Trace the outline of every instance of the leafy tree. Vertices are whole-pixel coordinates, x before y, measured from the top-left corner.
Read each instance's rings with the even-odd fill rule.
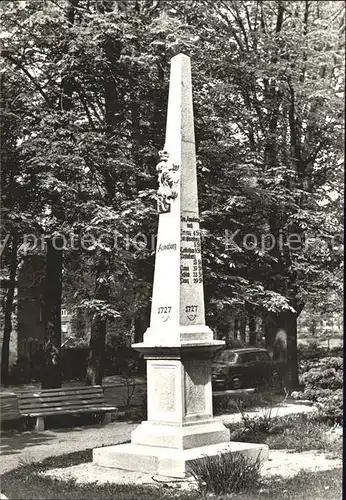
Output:
[[[2,191],[1,195],[2,203],[1,209],[2,219],[1,231],[2,247],[1,255],[2,283],[6,290],[3,302],[4,320],[1,367],[1,377],[2,383],[7,384],[9,373],[9,349],[12,330],[12,316],[14,308],[14,302],[17,272],[22,259],[21,242],[24,233],[36,233],[36,223],[31,211],[34,204],[32,186],[28,193],[22,189],[23,169],[19,160],[18,141],[26,131],[22,118],[29,110],[30,93],[24,94],[23,89],[25,82],[21,76],[16,75],[14,71],[6,71],[2,72],[0,97],[1,101],[1,158],[2,162],[1,177]]]
[[[326,288],[332,290],[340,287],[341,259],[341,241],[334,240],[341,227],[339,190],[342,149],[341,87],[342,83],[342,44],[339,33],[343,28],[343,7],[337,2],[231,2],[188,2],[185,10],[180,4],[179,14],[189,26],[196,41],[187,47],[195,64],[195,104],[198,152],[202,186],[201,193],[202,218],[204,222],[206,257],[206,288],[210,313],[217,318],[216,312],[229,307],[236,316],[249,305],[264,316],[267,346],[273,349],[277,331],[286,331],[288,365],[286,385],[294,386],[298,383],[296,350],[297,318],[308,298]],[[225,248],[225,230],[231,234],[238,230],[239,236]],[[260,245],[245,245],[243,238],[250,234]],[[294,239],[300,239],[301,245],[293,243]],[[272,238],[276,244],[270,249]]]
[[[75,306],[85,308],[93,318],[88,383],[99,383],[102,378],[102,359],[106,332],[124,330],[127,338],[139,340],[148,323],[153,266],[153,252],[150,235],[156,233],[155,199],[157,150],[163,148],[170,58],[181,51],[192,56],[195,120],[208,322],[214,327],[223,325],[226,334],[229,315],[243,330],[247,316],[254,344],[257,318],[263,317],[268,347],[272,349],[279,329],[287,332],[288,386],[297,384],[296,341],[297,318],[306,302],[340,286],[341,242],[334,237],[341,227],[340,202],[342,118],[340,112],[342,74],[342,8],[339,2],[308,2],[196,1],[172,2],[148,0],[130,2],[67,0],[28,3],[4,2],[3,30],[12,35],[4,41],[5,69],[8,75],[20,74],[24,90],[23,105],[18,111],[19,132],[10,134],[18,156],[18,173],[11,188],[22,190],[30,220],[36,221],[36,230],[48,239],[75,234],[80,250],[64,249],[65,294]],[[89,230],[95,237],[87,249],[81,249],[81,240]],[[84,279],[73,284],[68,274],[72,268]],[[260,245],[245,244],[244,238],[251,233]],[[293,235],[298,235],[303,245],[287,244]],[[139,231],[148,238],[141,246],[135,238]],[[55,336],[58,345],[58,316],[54,312]],[[55,273],[57,298],[60,273]],[[58,310],[58,300],[47,301]],[[7,207],[13,209],[13,201],[7,200]]]
[[[47,294],[45,304],[47,367],[49,357],[57,360],[60,347],[60,319],[56,312],[60,301],[61,261],[60,236],[68,236],[75,231],[80,239],[86,230],[108,213],[111,224],[109,231],[127,231],[130,237],[139,223],[133,222],[133,215],[138,218],[138,210],[142,211],[142,222],[146,213],[154,213],[153,209],[144,205],[137,197],[139,181],[151,179],[145,172],[146,166],[138,152],[141,146],[140,128],[149,133],[150,122],[141,118],[138,108],[140,99],[136,94],[139,89],[148,94],[153,89],[141,84],[141,77],[148,72],[138,54],[133,53],[138,40],[132,31],[145,30],[144,24],[136,25],[139,17],[155,9],[155,2],[134,3],[130,6],[114,2],[97,2],[70,1],[58,3],[50,2],[23,5],[7,2],[5,25],[9,33],[14,33],[4,52],[9,71],[20,70],[27,79],[26,84],[34,94],[32,101],[35,106],[29,132],[20,136],[20,163],[27,165],[22,188],[28,190],[30,183],[36,188],[32,196],[36,202],[33,212],[40,223],[39,231],[47,239],[49,250],[47,254]],[[81,303],[92,311],[93,319],[90,360],[96,359],[92,350],[102,353],[107,319],[102,310],[109,310],[109,289],[113,274],[121,267],[126,275],[133,276],[121,254],[110,260],[109,249],[104,244],[98,227],[98,238],[93,249],[95,285],[93,296],[94,306],[81,299]],[[150,144],[142,142],[144,150],[151,161],[154,155],[150,151]],[[137,172],[135,159],[143,165],[143,172]],[[57,265],[54,273],[49,271],[54,261]],[[137,18],[126,17],[130,10]],[[23,55],[20,59],[14,55],[20,53],[22,48]],[[148,105],[148,111],[152,116],[154,112]],[[134,265],[138,267],[139,254]],[[95,375],[93,380],[100,379],[100,375]],[[88,373],[94,368],[89,366]]]

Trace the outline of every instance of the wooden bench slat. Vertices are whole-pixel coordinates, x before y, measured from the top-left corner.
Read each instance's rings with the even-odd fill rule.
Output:
[[[0,396],[0,419],[2,422],[19,419],[21,416],[19,410],[17,394],[9,392],[2,392]]]
[[[25,407],[20,407],[20,412],[29,411],[36,408],[53,408],[57,407],[61,408],[76,407],[81,406],[79,407],[98,406],[105,406],[106,402],[103,400],[99,401],[83,402],[73,402],[75,401],[67,402],[56,402],[52,404],[50,403],[44,403],[32,405],[29,405]]]
[[[12,408],[5,410],[1,409],[1,420],[7,415],[20,415],[20,412],[18,408]]]
[[[60,399],[64,398],[65,399],[77,397],[75,398],[85,398],[98,397],[103,396],[103,393],[99,392],[98,393],[94,392],[96,393],[82,394],[78,394],[72,393],[68,395],[64,394],[60,395],[47,395],[40,393],[35,393],[29,396],[25,395],[25,396],[18,395],[18,400],[23,401],[37,400],[41,398],[54,400],[55,399]]]
[[[103,394],[102,390],[94,390],[92,391],[71,391],[67,392],[63,391],[59,391],[46,393],[42,391],[34,391],[30,393],[19,393],[18,396],[22,399],[41,396],[43,395],[46,397],[61,397],[65,396],[68,397],[75,394],[78,395],[86,395]]]
[[[124,387],[124,383],[107,383],[103,385],[102,386],[103,389],[110,388],[122,388]],[[146,388],[147,382],[145,381],[135,381],[134,383],[130,383],[129,386],[131,386],[135,385],[136,387],[140,387],[145,386]]]
[[[8,400],[16,399],[17,395],[14,393],[0,393],[0,399],[1,401]]]
[[[7,414],[1,415],[1,421],[4,422],[12,420],[16,420],[21,418],[21,414],[19,413],[11,413]]]
[[[21,394],[29,394],[42,392],[46,393],[69,392],[94,391],[98,391],[102,390],[102,386],[98,385],[96,386],[82,386],[70,387],[66,387],[51,389],[34,388],[26,389],[22,391],[18,392]]]
[[[102,392],[103,390],[102,386],[76,386],[78,387],[73,387],[59,388],[51,389],[33,388],[29,390],[19,391],[19,394],[25,395],[29,395],[35,393],[43,393],[47,394],[62,393],[74,393],[95,391],[96,392]]]
[[[51,396],[50,394],[34,394],[30,397],[26,396],[24,398],[20,396],[19,396],[18,400],[23,402],[28,401],[38,401],[41,399],[46,399],[49,401],[53,401],[57,399],[74,399],[72,398],[80,399],[101,398],[105,395],[101,392],[96,392],[93,394],[64,394],[60,396],[58,395]]]
[[[27,393],[21,393],[19,396],[19,402],[21,407],[33,405],[39,405],[48,402],[58,402],[65,401],[69,402],[74,401],[88,401],[90,402],[95,401],[99,402],[104,400],[104,395],[101,386],[93,386],[93,391],[80,391],[79,388],[74,388],[74,390],[67,393],[58,389],[47,390],[43,390]]]
[[[50,392],[51,393],[46,393],[42,391],[38,391],[30,393],[26,394],[28,393],[23,394],[23,393],[18,394],[18,397],[22,399],[29,399],[33,397],[37,397],[42,396],[49,398],[49,397],[53,398],[54,397],[71,397],[75,395],[86,396],[91,396],[99,394],[103,394],[102,390],[97,390],[92,391],[79,391],[64,393],[66,392],[58,392],[54,393]]]
[[[72,405],[94,405],[105,404],[105,402],[104,398],[96,398],[98,399],[86,400],[76,400],[64,401],[58,400],[51,402],[47,402],[43,399],[44,400],[39,400],[23,405],[19,405],[20,408],[40,407],[43,405],[47,406],[51,406],[53,407],[57,405],[67,406]]]
[[[17,407],[17,401],[18,400],[14,401],[8,402],[10,401],[3,403],[1,400],[1,409],[6,409],[4,410],[11,408]]]
[[[82,400],[103,399],[105,395],[101,394],[80,395],[72,394],[74,395],[54,396],[49,396],[47,397],[44,395],[37,396],[35,395],[29,398],[27,397],[24,398],[20,397],[19,400],[20,404],[23,405],[37,401],[45,401],[50,402],[59,401]]]
[[[83,386],[64,389],[44,389],[25,391],[18,395],[19,409],[22,416],[32,417],[36,417],[36,423],[35,430],[40,431],[44,430],[44,418],[47,416],[67,414],[73,414],[97,412],[105,413],[105,423],[110,422],[110,412],[117,410],[117,407],[107,404],[104,395],[103,390],[101,386]]]
[[[75,399],[67,400],[63,400],[47,401],[42,398],[31,402],[28,402],[24,404],[20,404],[19,406],[24,408],[30,406],[39,406],[42,404],[52,404],[50,405],[54,406],[54,404],[59,403],[70,404],[74,402],[76,404],[90,404],[94,403],[94,402],[98,404],[103,402],[105,398],[95,398],[87,400],[81,399],[79,400]]]
[[[76,414],[80,413],[95,412],[106,412],[115,411],[118,409],[115,407],[93,407],[83,408],[77,407],[75,408],[61,409],[56,408],[53,410],[46,410],[29,412],[22,415],[32,417],[44,416],[59,415],[70,413]]]
[[[115,411],[118,409],[115,407],[111,407],[97,406],[95,407],[85,407],[59,408],[59,407],[52,409],[46,408],[48,409],[35,409],[22,413],[22,416],[31,416],[58,415],[72,412],[77,414],[80,412],[100,412],[111,411]]]

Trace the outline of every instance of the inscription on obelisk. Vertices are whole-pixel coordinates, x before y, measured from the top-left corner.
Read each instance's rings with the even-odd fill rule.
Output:
[[[196,339],[196,326],[205,327],[205,318],[200,229],[198,204],[194,127],[190,59],[181,54],[172,59],[165,144],[163,150],[159,152],[160,161],[157,166],[159,187],[157,191],[159,220],[154,279],[150,328],[146,336],[152,335],[152,339],[163,343],[167,342],[167,336],[173,341],[179,341],[190,336]],[[209,329],[199,333],[202,337],[212,339],[212,335]]]
[[[224,341],[214,340],[212,332],[205,323],[200,231],[198,204],[190,58],[182,53],[172,58],[166,136],[164,150],[160,152],[160,160],[157,169],[159,183],[158,196],[159,219],[150,327],[146,332],[142,343],[132,344],[133,348],[143,353],[147,363],[147,418],[132,433],[130,443],[93,450],[93,460],[94,464],[183,478],[187,472],[191,460],[203,460],[205,455],[214,456],[227,451],[243,452],[255,457],[268,455],[268,446],[229,442],[229,430],[218,420],[213,418],[212,406],[211,361],[214,352],[224,345]]]

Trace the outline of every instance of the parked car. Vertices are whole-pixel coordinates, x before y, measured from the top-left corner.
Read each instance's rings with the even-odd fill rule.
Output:
[[[277,373],[275,364],[272,360],[267,350],[263,348],[239,348],[237,349],[229,349],[218,351],[215,355],[212,362],[212,385],[214,390],[220,389],[222,390],[229,389],[256,388],[273,383]]]

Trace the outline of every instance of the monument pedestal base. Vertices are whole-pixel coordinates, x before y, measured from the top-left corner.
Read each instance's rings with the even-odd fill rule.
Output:
[[[223,425],[221,421],[211,419],[204,422],[200,422],[191,424],[179,425],[170,425],[156,424],[146,421],[142,422],[132,433],[131,442],[138,445],[165,448],[181,449],[182,450],[221,443],[229,441],[229,430]]]
[[[147,378],[148,420],[143,422],[132,432],[131,443],[108,447],[93,449],[93,463],[97,465],[172,477],[184,478],[189,469],[189,464],[192,460],[201,459],[206,455],[211,456],[229,452],[248,456],[255,460],[260,455],[263,461],[268,459],[268,446],[260,444],[229,442],[230,432],[221,421],[213,419],[211,375],[211,358],[214,351],[219,348],[222,342],[210,340],[201,342],[185,342],[177,345],[159,346],[142,343],[133,346],[143,353],[147,361]]]
[[[93,450],[93,461],[96,465],[183,478],[189,470],[189,462],[224,452],[240,453],[256,459],[259,455],[266,461],[269,448],[265,445],[229,442],[229,431],[219,422],[213,420],[211,360],[215,351],[225,346],[223,341],[214,340],[213,333],[205,323],[205,315],[199,214],[198,205],[196,162],[190,60],[185,54],[179,54],[172,59],[165,145],[156,168],[159,175],[158,205],[160,214],[159,218],[150,322],[150,326],[144,335],[143,342],[131,346],[142,353],[147,361],[147,420],[132,433],[132,443]]]
[[[203,459],[204,455],[211,456],[215,456],[221,453],[226,453],[230,452],[236,455],[241,454],[255,460],[259,457],[264,461],[268,459],[268,445],[237,442],[224,442],[216,444],[187,449],[186,450],[140,445],[132,443],[93,449],[93,463],[100,466],[122,469],[179,478],[184,478],[189,470],[189,463],[193,460]]]

